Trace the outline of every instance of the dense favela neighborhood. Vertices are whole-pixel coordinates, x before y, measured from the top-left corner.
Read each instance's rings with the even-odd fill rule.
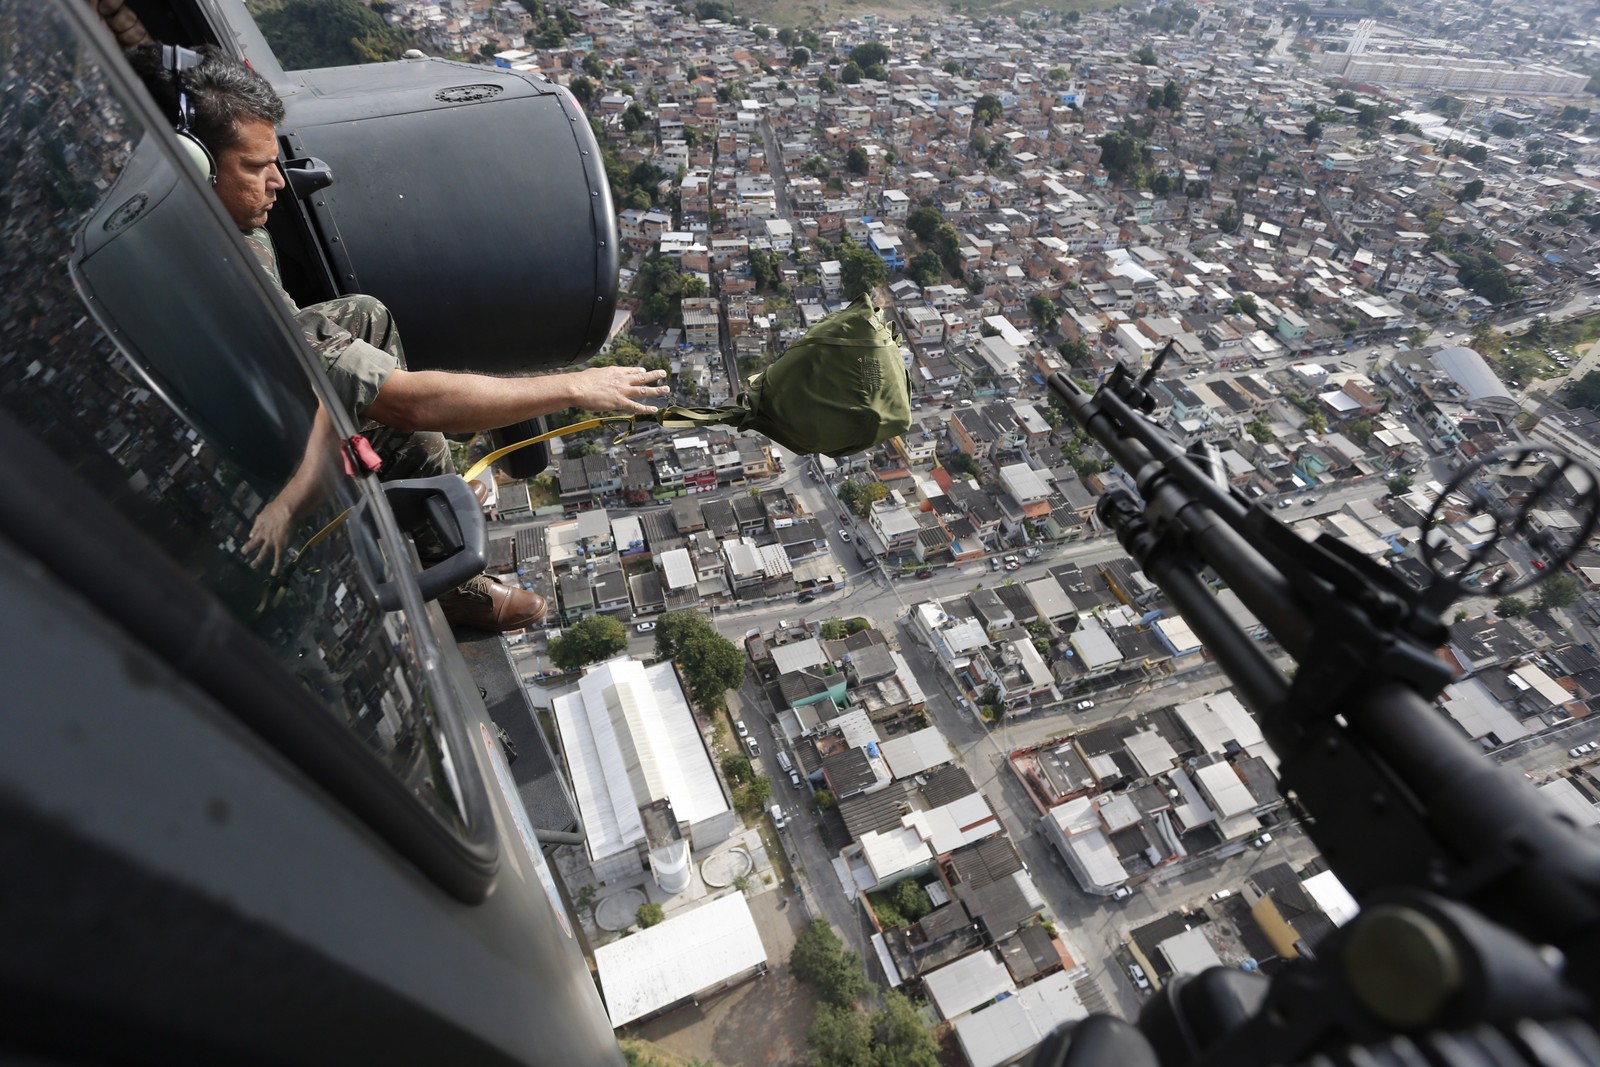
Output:
[[[1220,964],[1271,973],[1349,918],[1355,908],[1279,795],[1275,754],[1191,629],[1095,518],[1098,497],[1127,479],[1051,402],[1043,380],[1061,370],[1090,387],[1120,360],[1143,372],[1161,352],[1154,416],[1190,443],[1209,443],[1223,478],[1306,540],[1330,535],[1420,587],[1419,525],[1462,463],[1507,444],[1600,459],[1600,27],[1591,5],[1457,3],[1138,3],[1097,11],[802,7],[755,17],[728,3],[395,2],[370,7],[420,49],[531,72],[572,91],[603,143],[624,253],[621,302],[604,360],[668,368],[678,404],[724,405],[812,324],[865,292],[897,325],[916,406],[910,430],[870,452],[834,461],[719,427],[564,439],[544,473],[493,478],[490,537],[494,571],[551,599],[553,628],[511,638],[534,709],[519,729],[546,733],[583,823],[584,844],[559,849],[560,875],[613,1023],[640,1056],[735,1064],[1014,1063],[1058,1024],[1098,1010],[1129,1017],[1168,980]],[[1600,553],[1587,549],[1533,595],[1465,600],[1444,651],[1456,675],[1437,708],[1491,758],[1526,772],[1577,821],[1597,823],[1600,672]],[[1440,552],[1472,564],[1469,583],[1544,570],[1549,561],[1519,542],[1473,557],[1479,522],[1462,506]],[[1572,529],[1575,515],[1555,504],[1534,514],[1541,529]],[[1231,589],[1212,585],[1226,611],[1260,633]]]

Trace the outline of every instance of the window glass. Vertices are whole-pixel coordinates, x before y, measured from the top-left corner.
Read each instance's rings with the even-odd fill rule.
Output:
[[[144,129],[136,113],[110,90],[94,60],[53,6],[36,0],[0,0],[0,411],[47,445],[77,477],[60,492],[93,494],[110,502],[274,653],[294,685],[350,728],[436,816],[463,833],[462,807],[405,614],[381,611],[371,600],[351,545],[354,524],[340,523],[302,555],[291,554],[359,499],[357,482],[345,475],[332,432],[312,433],[318,407],[294,330],[195,183],[183,180],[161,143],[171,131]],[[267,507],[293,484],[310,487],[300,514],[286,525],[291,553],[277,576],[252,566],[245,550]],[[84,560],[84,582],[119,560]]]

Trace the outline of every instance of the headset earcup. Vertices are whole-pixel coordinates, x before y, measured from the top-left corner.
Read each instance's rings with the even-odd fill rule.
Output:
[[[215,184],[217,177],[215,160],[204,144],[191,134],[179,129],[176,133],[180,151],[209,183]]]

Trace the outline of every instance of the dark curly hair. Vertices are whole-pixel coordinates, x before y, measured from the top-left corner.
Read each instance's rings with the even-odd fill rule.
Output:
[[[165,115],[177,120],[179,78],[193,113],[189,130],[215,155],[239,144],[238,122],[253,119],[277,125],[286,114],[281,100],[264,77],[242,62],[227,55],[212,44],[195,49],[202,61],[196,66],[177,72],[164,66],[161,45],[150,43],[128,49],[127,58]]]

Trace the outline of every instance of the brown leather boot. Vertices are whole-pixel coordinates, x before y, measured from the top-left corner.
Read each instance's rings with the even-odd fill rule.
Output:
[[[485,574],[480,574],[457,589],[441,595],[438,600],[447,620],[454,626],[468,627],[495,633],[503,633],[542,623],[548,611],[547,599],[534,592],[508,586],[494,580]]]

